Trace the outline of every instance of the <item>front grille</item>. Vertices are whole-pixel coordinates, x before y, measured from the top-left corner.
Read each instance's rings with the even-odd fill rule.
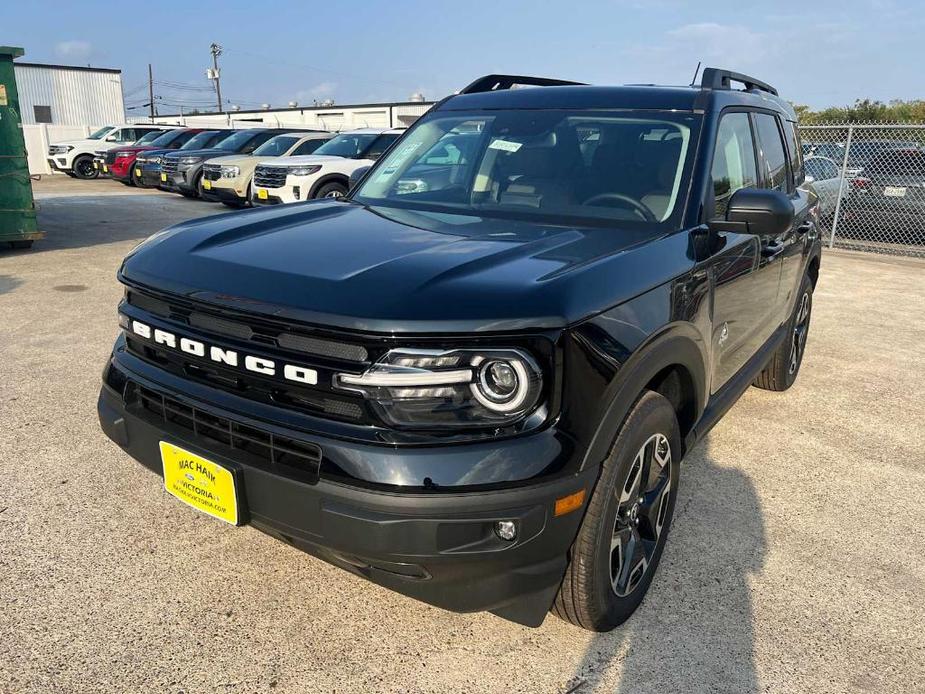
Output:
[[[261,187],[268,188],[279,188],[285,185],[287,173],[287,169],[283,167],[257,165],[254,176],[254,184]]]
[[[205,164],[202,169],[203,173],[203,180],[218,181],[221,177],[221,165]]]
[[[169,321],[163,328],[172,331],[173,325],[191,327],[187,336],[221,346],[248,351],[248,344],[253,353],[284,362],[302,363],[322,371],[345,369],[356,372],[368,363],[369,355],[365,346],[327,338],[322,334],[314,334],[308,329],[288,325],[277,320],[238,316],[218,316],[198,305],[175,297],[155,296],[129,289],[124,300],[134,311],[125,310],[140,321],[147,319],[137,311]],[[201,383],[254,401],[319,417],[357,424],[373,421],[364,397],[332,388],[329,378],[323,378],[316,384],[306,384],[264,375],[193,355],[141,337],[127,330],[125,336],[127,351],[136,357],[180,378]]]
[[[162,172],[171,175],[177,172],[179,167],[179,160],[176,158],[168,157],[164,157],[161,166]]]
[[[322,449],[316,444],[277,434],[224,417],[211,414],[195,407],[188,406],[173,398],[130,381],[126,388],[126,403],[130,406],[134,404],[146,412],[149,419],[158,419],[191,432],[196,436],[225,446],[247,457],[250,461],[279,474],[313,484],[318,482],[322,459]]]
[[[116,150],[110,150],[105,152],[103,156],[105,157],[105,163],[108,165],[112,165],[116,160]]]
[[[126,302],[144,311],[175,322],[184,323],[207,332],[253,342],[263,347],[271,346],[321,357],[360,363],[366,363],[369,358],[367,350],[362,345],[302,334],[295,328],[285,323],[271,320],[253,318],[231,319],[212,315],[191,303],[173,298],[158,298],[131,288],[126,294]]]

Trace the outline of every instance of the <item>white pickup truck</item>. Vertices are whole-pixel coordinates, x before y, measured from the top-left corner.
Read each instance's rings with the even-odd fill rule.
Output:
[[[83,139],[54,143],[49,146],[47,160],[53,171],[60,171],[76,178],[87,179],[96,178],[99,174],[92,164],[95,153],[117,147],[133,143],[151,131],[165,131],[175,126],[155,125],[122,124],[104,126]]]
[[[371,165],[402,133],[403,129],[386,129],[364,128],[341,133],[322,145],[312,155],[282,157],[259,163],[255,170],[252,186],[251,201],[253,205],[264,205],[296,202],[318,198],[344,196],[349,189],[349,176],[359,168]]]

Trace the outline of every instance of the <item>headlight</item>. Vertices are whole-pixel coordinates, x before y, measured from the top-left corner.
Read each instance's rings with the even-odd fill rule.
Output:
[[[395,193],[400,195],[403,194],[427,192],[429,189],[427,182],[421,179],[402,179],[396,184]]]
[[[195,156],[186,156],[179,158],[179,164],[194,164],[199,162],[203,158]]]
[[[386,423],[397,428],[453,428],[498,427],[512,424],[526,417],[537,409],[542,389],[542,375],[535,361],[523,351],[515,349],[485,349],[433,350],[397,349],[391,351],[361,374],[338,373],[334,380],[334,387],[362,393]]]
[[[117,152],[116,154],[116,158],[130,158],[134,154],[130,152]]]
[[[163,156],[153,156],[145,160],[149,162],[150,163],[157,164],[161,164],[163,160]]]
[[[222,165],[220,168],[220,174],[222,178],[234,178],[238,176],[240,172],[240,168],[237,166],[230,166]]]
[[[287,174],[295,176],[306,176],[314,174],[321,170],[321,165],[307,165],[305,166],[295,166],[287,168]]]

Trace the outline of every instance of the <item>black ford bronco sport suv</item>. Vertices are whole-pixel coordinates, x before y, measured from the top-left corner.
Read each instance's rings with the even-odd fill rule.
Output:
[[[117,276],[126,288],[119,310],[121,331],[105,371],[97,410],[105,433],[132,456],[164,477],[167,491],[197,508],[232,523],[252,525],[313,555],[409,596],[457,612],[484,610],[536,627],[549,611],[586,629],[607,630],[627,619],[641,601],[655,573],[669,529],[681,479],[679,461],[750,385],[784,391],[795,381],[803,356],[820,259],[814,195],[800,188],[804,178],[794,112],[770,86],[745,75],[708,68],[699,87],[598,87],[541,78],[491,75],[437,104],[398,140],[343,199],[257,209],[184,222],[152,236],[128,254]]]

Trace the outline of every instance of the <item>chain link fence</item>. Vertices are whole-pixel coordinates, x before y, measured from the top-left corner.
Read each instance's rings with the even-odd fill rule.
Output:
[[[883,253],[925,257],[925,124],[891,124],[837,123],[821,125],[806,125],[800,127],[807,182],[819,195],[824,240],[831,246]]]

